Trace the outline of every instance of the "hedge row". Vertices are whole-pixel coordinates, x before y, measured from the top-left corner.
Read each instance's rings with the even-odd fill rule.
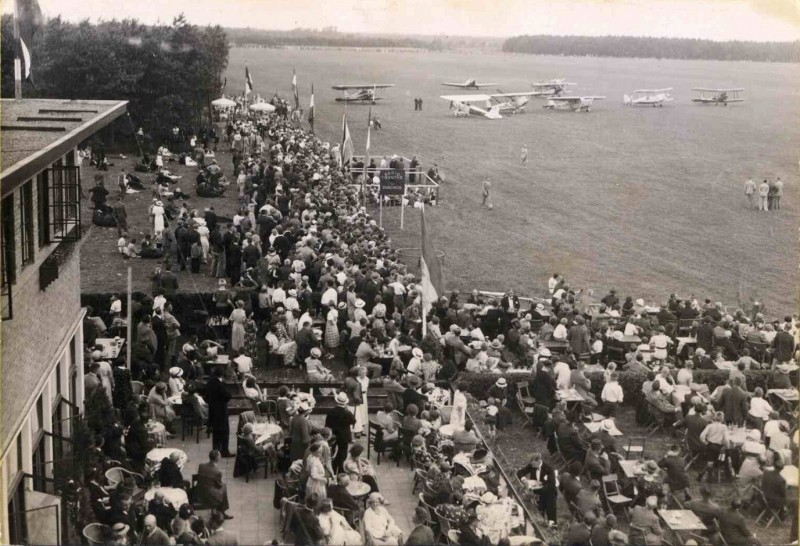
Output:
[[[467,392],[480,399],[485,398],[489,388],[496,382],[499,377],[505,377],[508,384],[510,393],[516,393],[516,383],[521,382],[532,382],[533,376],[529,371],[512,371],[501,375],[495,374],[462,372],[456,381],[465,383]],[[634,404],[641,394],[642,385],[648,379],[646,374],[637,372],[621,371],[619,375],[619,383],[623,390],[626,404]],[[692,370],[695,383],[707,384],[711,391],[724,384],[730,376],[730,372],[726,370]],[[774,372],[767,370],[750,370],[744,372],[747,390],[751,392],[757,387],[761,387],[766,392],[771,386],[771,377]],[[586,377],[592,382],[592,392],[599,401],[604,384],[603,372],[587,372]],[[790,375],[793,385],[797,385],[796,374]],[[673,370],[673,374],[677,374],[677,370]]]

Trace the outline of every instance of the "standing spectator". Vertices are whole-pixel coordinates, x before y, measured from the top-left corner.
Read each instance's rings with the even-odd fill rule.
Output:
[[[765,178],[762,183],[758,187],[759,201],[759,205],[758,210],[763,211],[768,211],[768,198],[770,187]]]
[[[220,452],[215,449],[210,452],[209,457],[209,462],[199,464],[198,469],[197,496],[199,502],[212,508],[220,511],[222,516],[226,519],[232,519],[232,516],[226,515],[229,505],[226,484],[222,481],[223,474],[219,467]]]
[[[118,236],[121,237],[126,234],[128,229],[127,220],[127,215],[123,200],[123,196],[120,195],[112,208],[114,218],[117,226]]]
[[[223,369],[215,366],[212,377],[208,380],[206,388],[206,396],[209,409],[209,425],[212,430],[212,444],[214,449],[219,451],[223,457],[233,457],[229,450],[229,442],[230,428],[228,416],[228,403],[231,397],[226,387],[222,381]]]
[[[491,202],[490,194],[491,188],[491,181],[488,176],[482,183],[482,207],[493,208]]]
[[[352,434],[351,429],[356,423],[356,419],[353,413],[347,409],[349,400],[346,393],[340,392],[335,398],[337,406],[330,411],[326,417],[325,426],[331,429],[336,440],[336,444],[338,448],[336,456],[333,461],[333,468],[334,472],[338,473],[342,471],[342,465],[347,456],[348,447],[352,439]]]
[[[748,208],[751,209],[756,205],[755,195],[756,191],[756,185],[751,176],[745,183],[744,189],[744,193],[748,202]]]

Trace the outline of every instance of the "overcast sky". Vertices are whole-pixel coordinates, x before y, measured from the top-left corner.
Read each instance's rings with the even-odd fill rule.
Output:
[[[68,20],[133,17],[147,23],[170,22],[175,15],[184,12],[191,23],[271,29],[338,27],[339,31],[354,31],[426,34],[505,36],[520,34],[615,35],[640,35],[701,38],[720,40],[790,41],[800,39],[800,0],[503,0],[497,1],[475,0],[105,0],[39,0],[46,17],[59,15]],[[4,2],[4,9],[8,11],[10,2]]]

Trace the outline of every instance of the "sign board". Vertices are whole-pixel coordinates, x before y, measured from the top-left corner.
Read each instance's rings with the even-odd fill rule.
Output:
[[[380,195],[404,195],[405,191],[405,175],[404,170],[395,169],[381,170],[379,174],[380,180]]]

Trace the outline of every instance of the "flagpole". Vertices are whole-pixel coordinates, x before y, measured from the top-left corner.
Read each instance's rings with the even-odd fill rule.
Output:
[[[380,189],[379,192],[379,226],[381,229],[383,228],[382,223],[383,201],[383,197],[380,192]]]
[[[20,50],[21,49],[20,40],[19,11],[18,6],[19,0],[14,0],[13,27],[15,46],[14,69],[14,80],[15,84],[14,88],[15,92],[14,96],[16,100],[22,99],[22,67],[20,55],[21,55]]]
[[[420,290],[420,295],[422,302],[422,337],[425,338],[427,331],[427,319],[426,321],[427,312],[425,308],[424,296],[425,292],[424,290]],[[421,250],[420,261],[420,266],[424,258]],[[421,210],[421,223],[422,221],[422,216],[424,216],[424,206]],[[421,244],[420,248],[422,249],[424,245],[421,240]]]

